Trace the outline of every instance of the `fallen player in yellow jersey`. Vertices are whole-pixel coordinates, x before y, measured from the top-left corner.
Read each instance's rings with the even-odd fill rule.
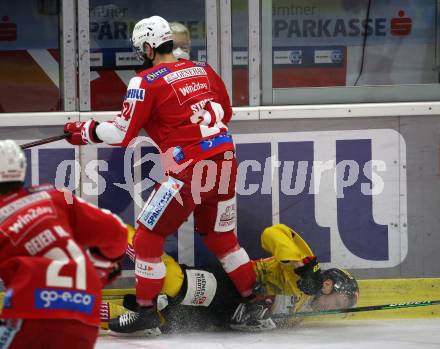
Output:
[[[243,300],[221,267],[195,268],[180,265],[171,257],[166,255],[162,257],[167,269],[166,277],[161,296],[158,299],[158,308],[162,316],[163,322],[160,328],[162,332],[178,331],[194,329],[198,330],[215,327],[230,327],[240,330],[262,330],[276,328],[275,322],[271,318],[271,314],[293,314],[300,310],[329,310],[352,307],[358,300],[359,290],[356,280],[347,272],[341,269],[334,268],[321,272],[319,264],[310,248],[300,235],[284,224],[278,224],[265,229],[260,237],[263,249],[271,254],[271,257],[254,261],[254,268],[257,274],[256,291],[262,298],[250,302]],[[109,329],[118,333],[119,324],[131,321],[137,313],[126,311],[136,309],[135,295],[126,295],[124,302],[125,307],[104,302],[102,308],[102,321],[105,328],[109,319]],[[147,330],[144,334],[160,333],[159,329]],[[268,302],[272,303],[270,307],[266,306]]]

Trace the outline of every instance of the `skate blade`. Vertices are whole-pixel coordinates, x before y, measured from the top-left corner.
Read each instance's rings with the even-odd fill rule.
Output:
[[[146,329],[129,333],[125,333],[115,332],[111,330],[108,330],[108,335],[116,337],[135,338],[143,338],[154,337],[158,336],[162,334],[161,330],[158,328],[154,328],[150,329]]]

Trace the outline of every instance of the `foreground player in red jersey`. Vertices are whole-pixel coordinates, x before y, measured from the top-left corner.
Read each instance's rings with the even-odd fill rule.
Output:
[[[134,241],[135,254],[136,296],[140,306],[129,321],[123,323],[118,330],[122,332],[133,332],[158,326],[159,322],[155,309],[155,302],[164,282],[166,268],[160,257],[163,253],[165,238],[176,231],[194,210],[195,228],[202,236],[206,245],[219,259],[240,294],[250,300],[256,276],[247,252],[239,246],[235,233],[235,187],[237,168],[234,143],[227,127],[232,115],[232,110],[226,89],[221,79],[208,64],[181,59],[177,60],[172,53],[173,48],[172,33],[167,21],[157,15],[142,20],[135,25],[132,36],[133,46],[148,68],[130,80],[121,114],[111,121],[98,124],[95,120],[78,123],[66,123],[64,130],[71,135],[68,141],[72,144],[79,145],[102,142],[113,145],[126,146],[143,128],[160,148],[162,155],[162,164],[168,179],[157,185],[138,218],[139,225]]]
[[[101,288],[118,275],[120,270],[119,261],[125,253],[127,245],[127,228],[119,219],[108,211],[99,209],[87,203],[70,193],[58,191],[49,185],[37,187],[23,188],[26,168],[26,160],[23,152],[14,141],[0,141],[0,277],[3,281],[6,289],[1,317],[3,321],[0,327],[0,347],[12,349],[26,348],[65,349],[79,348],[84,349],[93,348],[97,337],[100,318]]]

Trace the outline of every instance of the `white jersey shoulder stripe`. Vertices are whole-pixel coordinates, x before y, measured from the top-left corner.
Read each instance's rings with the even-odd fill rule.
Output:
[[[141,88],[142,81],[142,77],[137,76],[130,79],[120,115],[116,116],[113,122],[107,122],[101,123],[97,126],[96,131],[98,138],[102,140],[105,144],[116,145],[122,143],[128,130],[138,103],[142,103],[147,97],[147,91],[145,88]]]
[[[12,202],[0,209],[0,223],[2,222],[16,212],[25,207],[40,201],[49,200],[51,199],[49,193],[42,191],[44,192],[39,192],[23,197]]]

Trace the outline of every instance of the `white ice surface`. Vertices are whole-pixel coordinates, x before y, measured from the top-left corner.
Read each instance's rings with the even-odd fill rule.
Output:
[[[285,349],[289,348],[300,349],[313,349],[317,348],[334,349],[424,349],[434,348],[440,349],[440,319],[423,320],[417,319],[416,320],[346,321],[334,321],[304,324],[291,329],[278,330],[262,333],[217,332],[164,335],[152,338],[117,338],[109,336],[100,337],[95,348],[102,349],[126,349],[130,348],[153,349],[244,349],[248,348],[265,349]]]

